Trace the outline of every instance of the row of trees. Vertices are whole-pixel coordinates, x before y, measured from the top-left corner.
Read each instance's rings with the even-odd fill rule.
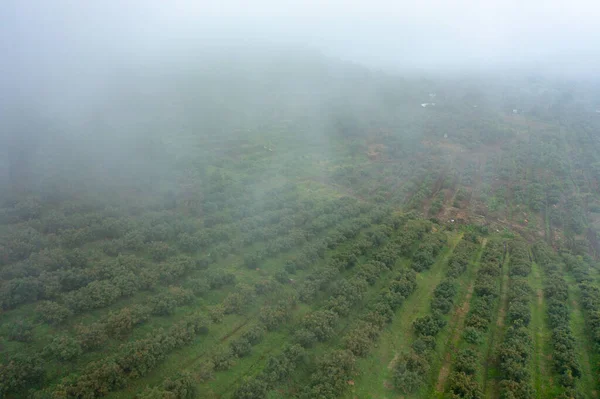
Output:
[[[168,290],[151,297],[147,305],[135,304],[123,308],[117,311],[110,312],[104,319],[89,325],[77,325],[75,337],[63,335],[57,336],[44,348],[43,352],[47,358],[62,361],[72,360],[78,356],[84,351],[100,348],[110,337],[120,340],[124,338],[137,326],[145,322],[153,315],[164,315],[171,314],[176,307],[190,302],[195,297],[191,291],[178,287],[170,287]],[[23,331],[19,336],[23,337]]]
[[[414,392],[424,383],[431,366],[432,352],[435,348],[435,338],[446,325],[446,321],[443,315],[449,313],[454,305],[454,299],[458,291],[456,279],[464,272],[477,249],[474,240],[461,240],[456,246],[453,254],[449,260],[445,279],[436,286],[430,303],[431,313],[425,316],[418,318],[413,322],[413,327],[418,339],[412,344],[412,350],[407,354],[403,354],[400,359],[396,362],[394,370],[394,381],[396,388],[405,393]]]
[[[254,378],[246,379],[233,395],[237,399],[264,398],[275,385],[290,376],[297,363],[303,360],[304,348],[308,348],[318,341],[325,342],[335,334],[335,326],[340,316],[347,316],[353,305],[360,301],[367,285],[373,285],[381,275],[394,267],[402,245],[387,240],[393,229],[398,229],[404,224],[403,220],[392,221],[388,229],[374,229],[366,238],[373,246],[378,247],[388,242],[381,250],[374,253],[373,259],[382,251],[396,254],[396,258],[386,263],[375,261],[359,265],[353,277],[339,281],[331,287],[332,294],[322,309],[309,313],[302,321],[301,328],[296,331],[295,338],[297,343],[276,357],[270,358],[264,371]],[[333,398],[338,397],[345,390],[348,381],[354,370],[355,356],[362,356],[366,354],[385,325],[392,319],[394,312],[408,295],[416,289],[416,277],[413,271],[403,270],[393,278],[387,289],[382,293],[375,303],[370,304],[368,311],[357,321],[355,325],[343,338],[345,350],[335,350],[321,357],[316,364],[317,371],[312,374],[309,385],[302,390],[300,396]],[[349,261],[364,253],[367,247],[355,253],[351,250],[334,257],[328,269],[338,271],[354,266],[355,261]],[[272,364],[281,366],[281,371],[277,370]],[[415,241],[422,234],[414,234]]]
[[[411,267],[417,272],[422,272],[427,270],[432,266],[443,247],[447,242],[447,238],[445,232],[435,232],[427,235],[425,239],[421,242],[412,258]]]
[[[167,331],[157,330],[146,338],[125,344],[120,347],[117,355],[89,364],[77,376],[67,377],[52,390],[53,397],[76,398],[86,397],[91,398],[102,396],[113,390],[124,386],[128,379],[147,374],[162,359],[170,352],[190,342],[199,334],[206,334],[208,330],[208,323],[205,317],[199,314],[194,314],[175,324]],[[17,356],[12,357],[6,364],[0,365],[0,393],[4,396],[17,394],[34,387],[43,380],[44,372],[42,359],[38,355],[28,356]],[[78,354],[81,350],[77,343],[66,337],[56,337],[43,353],[51,352],[53,356],[69,359]]]
[[[417,286],[415,272],[407,270],[401,270],[374,303],[370,304],[368,311],[360,317],[353,327],[343,338],[344,350],[333,350],[323,356],[317,361],[316,369],[311,375],[309,384],[303,388],[299,396],[303,398],[310,398],[319,397],[332,399],[340,397],[348,387],[354,373],[355,356],[366,356],[385,325],[391,322],[397,310],[408,296],[414,292]]]
[[[74,312],[80,312],[99,307],[103,307],[121,297],[131,296],[140,290],[153,289],[161,283],[170,284],[189,271],[204,269],[216,259],[210,257],[206,261],[194,259],[188,256],[180,255],[159,264],[153,264],[140,257],[132,255],[120,255],[115,258],[103,259],[91,258],[89,267],[80,266],[61,269],[49,272],[43,272],[38,276],[19,278],[8,281],[0,288],[0,299],[5,309],[13,308],[22,303],[30,302],[38,300],[58,300],[62,302]]]
[[[575,278],[581,291],[581,303],[584,312],[588,336],[591,341],[593,350],[596,354],[600,354],[600,291],[590,274],[590,270],[593,260],[588,257],[576,256],[567,251],[560,253],[561,257],[565,264],[567,269]]]
[[[448,263],[448,268],[446,274],[446,278],[438,284],[434,291],[431,303],[431,307],[434,312],[439,312],[443,314],[448,314],[454,305],[454,301],[458,288],[458,283],[456,279],[464,273],[476,250],[477,246],[474,241],[476,241],[477,237],[470,237],[470,240],[464,239],[459,242],[455,248],[453,253]]]
[[[226,255],[236,250],[241,245],[246,245],[262,240],[269,240],[278,244],[268,246],[271,252],[289,248],[298,244],[298,234],[292,234],[290,239],[280,237],[291,229],[314,219],[326,211],[334,211],[330,223],[334,223],[349,213],[357,214],[370,208],[366,205],[358,205],[355,201],[344,198],[333,201],[328,207],[315,206],[309,211],[302,211],[299,204],[271,213],[264,218],[257,216],[240,221],[239,225],[221,226],[197,231],[197,226],[189,222],[176,218],[169,221],[170,214],[151,215],[137,223],[128,218],[119,219],[112,217],[103,220],[100,215],[85,220],[86,223],[98,223],[92,226],[100,226],[97,230],[102,232],[100,238],[110,238],[102,243],[102,248],[112,256],[129,250],[138,251],[145,250],[153,260],[161,262],[174,254],[175,250],[167,241],[175,241],[180,248],[187,252],[196,252],[200,249],[205,249],[207,254],[211,254],[208,245],[213,245],[212,256],[205,256],[197,262],[204,267],[215,261],[219,253]],[[3,268],[2,272],[3,282],[0,288],[0,303],[5,309],[14,307],[19,304],[40,299],[53,299],[62,293],[77,289],[104,277],[93,270],[88,270],[87,264],[98,264],[98,254],[92,251],[85,254],[80,251],[68,251],[58,248],[44,250],[31,256],[28,260]],[[26,237],[36,242],[41,241],[33,229],[29,229],[34,233]],[[271,224],[275,225],[266,236],[264,228]],[[241,226],[244,230],[242,238],[238,237]],[[115,243],[116,239],[122,240],[122,243]],[[12,239],[19,241],[18,236]]]
[[[387,323],[391,322],[396,311],[404,301],[416,288],[416,276],[414,271],[402,270],[393,278],[387,289],[383,291],[375,302],[369,305],[369,310],[357,321],[355,325],[343,338],[344,350],[335,350],[323,356],[317,363],[317,370],[310,376],[310,384],[304,387],[299,397],[309,398],[314,397],[335,398],[340,396],[347,388],[354,371],[354,356],[365,356],[372,346]],[[374,284],[376,280],[374,273],[379,271],[391,270],[395,267],[397,258],[409,247],[406,240],[414,239],[413,243],[418,239],[423,237],[424,231],[419,223],[404,227],[404,232],[409,231],[409,235],[401,234],[391,240],[376,253],[374,257],[375,261],[363,266],[355,276],[356,281],[363,280],[364,284]],[[331,338],[333,332],[333,323],[336,317],[346,315],[345,307],[332,306],[342,294],[335,296],[325,305],[331,309],[329,314],[322,314],[318,323],[309,323],[315,327],[308,330],[324,340]],[[356,296],[360,295],[353,286],[350,285],[342,291],[347,295]]]
[[[352,221],[339,227],[335,231],[340,233],[340,239],[335,242],[332,248],[351,240],[355,240],[349,251],[336,253],[323,269],[318,269],[308,276],[303,284],[298,286],[293,294],[261,308],[259,315],[259,323],[226,346],[219,348],[212,353],[209,360],[204,363],[202,369],[203,378],[210,378],[213,372],[226,370],[235,365],[235,360],[251,353],[252,346],[260,342],[265,332],[275,330],[291,317],[291,313],[297,302],[297,298],[302,298],[308,286],[320,291],[326,288],[329,284],[306,285],[307,282],[322,281],[331,282],[343,270],[356,264],[357,258],[371,249],[372,237],[379,235],[373,233],[367,234],[365,241],[368,245],[357,245],[356,239],[360,231],[360,227]],[[368,283],[368,279],[373,277],[371,267],[366,267],[359,270],[355,277],[338,280],[330,289],[332,294],[323,309],[310,313],[302,322],[302,326],[295,332],[296,346],[310,347],[317,341],[323,341],[329,338],[340,315],[347,315],[353,305],[360,301]],[[305,245],[300,254],[291,260],[297,265],[299,259],[306,260],[310,265],[325,257],[325,251],[328,246],[328,238]],[[215,322],[219,322],[227,311],[227,303],[244,305],[250,302],[249,298],[239,301],[229,301],[231,294],[222,304],[212,308],[211,316]],[[246,394],[267,388],[263,383],[253,380],[240,389]],[[374,232],[381,230],[388,234],[392,231],[385,225],[375,227]],[[281,281],[286,283],[290,280],[282,277]],[[281,272],[288,273],[281,270],[275,277],[280,277]],[[380,243],[387,241],[387,236]]]
[[[51,324],[60,324],[74,314],[83,313],[92,309],[104,308],[123,298],[132,296],[141,291],[154,291],[161,285],[171,284],[189,272],[200,270],[204,268],[202,264],[189,257],[181,255],[161,264],[147,264],[132,256],[120,257],[113,261],[100,263],[98,268],[102,269],[98,274],[105,278],[92,281],[83,287],[61,295],[58,301],[43,301],[37,307],[37,313],[41,319]],[[214,272],[203,272],[202,277],[209,285],[212,278],[218,278]]]
[[[309,347],[318,341],[326,341],[332,336],[338,317],[348,315],[352,307],[360,301],[369,284],[374,284],[378,276],[373,275],[373,269],[381,271],[393,269],[400,254],[400,245],[391,240],[380,251],[376,251],[373,257],[375,259],[382,259],[378,255],[383,252],[389,255],[385,257],[386,263],[379,261],[374,261],[361,268],[355,276],[350,279],[343,279],[331,287],[333,294],[326,302],[322,310],[316,311],[306,316],[302,328],[296,331],[295,336],[298,343],[305,347]],[[311,281],[318,281],[320,289],[325,289],[330,281],[339,273],[355,266],[358,262],[358,257],[364,254],[369,247],[352,247],[349,251],[339,253],[332,259],[321,280],[307,280]],[[367,235],[367,240],[371,240],[372,245],[382,245],[385,241],[376,234]],[[305,298],[306,287],[302,287],[300,291],[300,298]],[[389,299],[389,306],[395,303],[396,299],[392,295]],[[398,283],[398,292],[404,291],[402,283]],[[390,227],[386,232],[389,236],[393,233]]]
[[[453,367],[446,390],[452,399],[466,398],[478,399],[483,398],[482,390],[478,383],[476,374],[478,369],[480,347],[492,321],[498,300],[501,270],[504,256],[504,243],[498,240],[490,239],[487,243],[481,256],[480,265],[474,285],[474,294],[469,311],[465,320],[465,327],[462,338],[466,345],[453,360]]]
[[[162,384],[158,387],[147,388],[136,397],[139,399],[197,399],[197,393],[196,382],[193,376],[189,373],[183,372],[179,372],[172,378],[165,379]]]
[[[83,351],[93,350],[102,347],[110,336],[116,339],[123,339],[135,326],[145,322],[152,315],[165,315],[170,314],[179,306],[189,303],[194,297],[194,293],[190,290],[179,287],[169,287],[169,289],[152,296],[145,305],[134,304],[115,312],[110,312],[104,319],[89,325],[80,325],[75,327],[76,333],[75,337],[65,335],[54,337],[41,353],[47,360],[70,361],[82,354]],[[245,305],[252,302],[254,295],[262,291],[263,283],[259,282],[253,288],[243,284],[238,284],[236,291],[226,298],[223,302],[222,308],[229,311],[231,303],[241,302]],[[216,288],[234,281],[234,276],[228,273],[215,271],[208,274],[211,278],[207,280],[211,283],[201,280],[209,287]],[[195,315],[184,320],[188,321],[187,329],[193,328],[188,324],[192,321],[199,323],[200,315]],[[162,359],[169,351],[159,354],[154,353],[152,359]],[[179,341],[173,349],[189,342],[176,337]],[[232,296],[237,294],[241,297],[239,301],[230,300]],[[147,341],[140,341],[142,347],[151,346]],[[127,378],[137,378],[140,374],[133,373]],[[172,335],[183,334],[176,330],[172,330]],[[119,349],[120,353],[124,350],[123,346]],[[133,359],[130,366],[134,368]],[[201,333],[206,329],[203,326]],[[156,340],[164,339],[160,337]],[[141,359],[142,364],[145,359]]]
[[[111,261],[98,262],[98,255],[93,253],[84,254],[80,251],[66,251],[62,249],[49,249],[33,255],[29,260],[16,265],[11,270],[18,270],[20,277],[9,281],[6,269],[3,276],[5,280],[0,288],[0,298],[3,308],[12,308],[19,304],[40,299],[53,299],[61,293],[71,291],[103,278],[106,274],[104,270],[98,271],[94,268],[90,270],[86,267],[90,258],[94,257],[92,264],[107,264]],[[156,235],[157,231],[167,231],[159,237],[150,237],[151,241],[144,238],[140,238],[140,244],[131,249],[140,250],[147,248],[152,259],[156,261],[163,261],[174,252],[170,245],[163,241],[156,241],[155,239],[173,240],[182,238],[187,250],[194,246],[196,252],[201,246],[196,247],[190,243],[189,227],[177,236],[177,231],[182,229],[175,229],[160,218],[160,224],[150,226],[152,234]],[[262,225],[255,229],[247,232],[248,244],[261,240]],[[277,250],[297,245],[297,234],[290,239],[279,238]],[[231,243],[236,240],[235,235],[231,234],[209,234],[208,237],[215,237],[222,241],[227,239]],[[286,232],[289,227],[284,225],[282,229],[273,231],[267,238],[275,238]],[[205,266],[215,261],[215,256],[208,256],[198,262]],[[137,271],[142,269],[147,270],[143,259],[139,259],[140,266]],[[271,217],[268,222],[279,223],[279,217]],[[305,215],[300,221],[310,220],[311,214]],[[228,243],[226,253],[231,252],[232,246]],[[358,208],[351,204],[346,206],[354,209]],[[119,255],[120,249],[110,255]],[[292,227],[296,222],[291,220]]]
[[[120,264],[117,271],[108,273],[104,269],[102,274],[107,276],[116,275],[111,281],[93,281],[86,286],[64,297],[64,306],[56,304],[42,304],[41,309],[46,319],[52,322],[59,322],[68,317],[73,312],[79,312],[94,308],[107,306],[123,296],[131,295],[141,288],[153,288],[157,281],[169,282],[178,279],[193,268],[205,266],[204,262],[193,261],[185,256],[180,256],[169,262],[152,267],[141,268],[138,262],[133,269],[136,273],[141,273],[141,279],[136,279],[133,271],[129,270],[129,274],[116,274],[124,269]],[[358,232],[360,227],[356,224],[337,229],[345,239],[355,236]],[[331,240],[309,248],[311,257],[306,258],[313,261],[315,253],[322,254],[326,244],[331,245]],[[57,311],[54,312],[45,312],[49,309]],[[59,318],[54,313],[60,313]],[[36,290],[29,290],[30,293]]]
[[[508,297],[507,320],[509,325],[505,333],[503,341],[498,348],[498,355],[500,370],[503,377],[500,384],[501,388],[501,395],[518,399],[526,399],[531,398],[536,394],[532,384],[529,363],[533,347],[533,341],[528,327],[531,319],[531,311],[530,306],[533,293],[526,279],[526,271],[531,269],[529,254],[526,242],[515,240],[510,243],[511,263]]]
[[[363,255],[384,243],[392,232],[390,228],[386,226],[380,226],[375,229],[376,232],[380,232],[382,236],[378,234],[369,234],[365,235],[364,240],[359,240],[347,249],[334,255],[324,268],[314,271],[306,277],[305,281],[300,286],[298,290],[300,300],[304,302],[312,301],[318,293],[326,288],[342,271],[352,268],[358,264],[358,258]],[[340,234],[334,234],[326,239],[328,246],[332,244],[337,246],[346,241],[357,238],[362,228],[358,225],[353,223],[336,229]],[[301,261],[310,259],[310,254],[300,254],[300,256],[292,260],[293,264],[297,268]],[[335,237],[333,242],[331,236]]]
[[[570,325],[570,311],[567,304],[569,299],[568,285],[562,274],[564,265],[561,259],[544,242],[538,242],[533,247],[536,262],[541,266],[545,274],[544,294],[547,304],[547,313],[548,323],[552,331],[553,363],[554,370],[559,377],[557,382],[566,389],[565,395],[569,397],[575,397],[576,383],[581,376],[582,370],[577,357],[574,337]]]
[[[247,255],[244,259],[244,264],[250,268],[255,268],[259,266],[262,260],[277,253],[286,251],[300,244],[309,238],[343,222],[347,224],[348,219],[356,219],[354,223],[360,225],[369,218],[366,215],[362,222],[358,220],[359,216],[373,209],[369,205],[352,202],[337,200],[339,206],[335,208],[329,209],[329,213],[322,213],[323,209],[319,208],[309,213],[305,212],[301,220],[290,226],[285,226],[281,231],[277,230],[267,235],[258,235],[254,234],[253,237],[256,241],[263,241],[266,243],[265,247]],[[296,227],[299,230],[294,231],[292,227]]]

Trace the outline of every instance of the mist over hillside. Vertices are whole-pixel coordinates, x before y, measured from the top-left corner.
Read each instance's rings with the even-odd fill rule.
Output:
[[[95,2],[7,0],[0,9],[0,398],[276,399],[434,398],[595,399],[600,385],[600,143],[599,8],[584,1],[483,2],[426,0],[410,5],[381,0],[278,2],[267,0],[174,1],[136,0]]]

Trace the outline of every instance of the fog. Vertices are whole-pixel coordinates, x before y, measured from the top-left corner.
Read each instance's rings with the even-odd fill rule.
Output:
[[[203,52],[234,52],[251,48],[304,48],[363,65],[394,71],[425,73],[470,73],[511,68],[571,74],[591,74],[598,68],[600,56],[597,44],[600,38],[597,22],[600,17],[600,6],[589,0],[515,1],[455,1],[425,0],[413,4],[383,0],[364,1],[318,0],[303,1],[179,0],[170,2],[141,0],[80,2],[65,0],[6,0],[0,5],[2,66],[1,84],[22,94],[27,87],[40,101],[57,87],[72,94],[84,89],[88,101],[96,95],[89,90],[100,90],[119,68],[135,68],[137,73],[162,63],[190,64],[192,57],[197,63]]]
[[[119,152],[127,155],[129,146],[137,146],[140,135],[165,151],[164,131],[181,131],[193,126],[222,133],[257,121],[276,105],[300,118],[301,109],[309,113],[315,139],[332,124],[329,109],[342,109],[338,100],[358,94],[375,109],[381,100],[375,92],[384,85],[389,89],[406,77],[489,79],[490,73],[506,77],[548,74],[565,78],[594,79],[600,59],[598,52],[600,7],[591,1],[508,1],[496,2],[427,0],[412,4],[387,1],[304,1],[180,0],[168,2],[153,0],[85,2],[62,0],[7,1],[0,5],[0,49],[3,59],[0,78],[3,136],[8,139],[8,163],[29,144],[46,149],[54,147],[75,154],[90,164],[101,158],[101,164],[113,164]],[[74,150],[73,136],[94,151]],[[350,95],[349,87],[362,87]],[[73,165],[63,161],[65,171]],[[402,92],[412,94],[406,85]],[[192,113],[190,104],[197,104]]]
[[[288,398],[596,398],[600,343],[600,0],[0,0],[0,399],[193,398],[249,399]]]
[[[595,2],[584,0],[566,1],[560,0],[523,2],[517,1],[479,1],[461,0],[452,2],[429,0],[408,4],[384,0],[365,1],[277,1],[207,0],[200,2],[181,0],[170,2],[137,0],[133,1],[79,2],[62,0],[48,1],[37,0],[24,2],[10,0],[2,4],[2,50],[7,64],[30,74],[35,67],[67,64],[72,67],[92,67],[96,70],[116,62],[178,50],[188,52],[202,46],[241,46],[253,43],[305,46],[360,63],[391,68],[415,68],[432,69],[522,66],[558,62],[564,67],[592,70],[589,62],[598,62],[597,42],[600,37],[597,21],[600,16],[600,7]]]

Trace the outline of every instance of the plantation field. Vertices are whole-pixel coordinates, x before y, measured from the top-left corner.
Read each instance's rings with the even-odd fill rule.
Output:
[[[349,80],[331,81],[319,62],[307,72],[295,71],[267,78],[273,92],[259,103],[243,95],[261,82],[195,76],[206,86],[225,90],[220,101],[209,102],[191,86],[183,94],[163,93],[172,113],[162,115],[157,100],[133,93],[135,104],[150,110],[153,132],[137,136],[136,147],[144,147],[144,157],[117,153],[101,167],[56,161],[63,153],[45,146],[26,186],[0,192],[0,398],[168,398],[319,398],[373,399],[490,398],[539,399],[598,398],[600,385],[600,279],[598,255],[600,120],[581,110],[590,103],[568,102],[552,82],[524,80],[520,92],[511,80],[488,84],[473,96],[474,83],[399,79],[330,61],[329,68],[343,70]],[[422,98],[434,90],[439,92],[436,108],[420,106]],[[198,103],[205,105],[197,120],[190,116]],[[81,165],[65,180],[63,169]],[[319,97],[326,112],[309,101]]]

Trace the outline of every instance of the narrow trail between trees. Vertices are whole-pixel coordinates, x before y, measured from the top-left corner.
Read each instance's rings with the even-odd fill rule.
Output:
[[[502,281],[500,295],[500,301],[495,326],[492,326],[493,330],[488,345],[488,350],[484,362],[483,383],[482,385],[485,398],[499,398],[499,379],[490,376],[491,369],[497,366],[497,359],[495,355],[495,348],[497,343],[501,342],[504,331],[505,318],[508,305],[509,262],[510,261],[508,253],[502,267]]]
[[[447,346],[443,363],[438,375],[436,386],[436,391],[443,392],[445,384],[449,375],[452,362],[452,356],[456,350],[464,328],[465,319],[470,309],[471,300],[474,289],[474,280],[471,281],[462,305],[456,309],[455,314],[451,323],[454,329]],[[474,264],[476,269],[479,265],[480,260],[488,240],[484,238],[480,249]]]
[[[545,318],[546,312],[544,305],[543,283],[542,282],[543,277],[538,264],[532,261],[532,271],[528,279],[531,287],[535,296],[535,301],[532,302],[532,318],[530,327],[535,349],[532,356],[533,374],[533,380],[536,391],[536,397],[541,398],[548,397],[548,392],[552,391],[554,383],[549,375],[551,366],[547,364],[550,360],[551,355],[549,352],[549,336],[551,333],[548,329]]]
[[[370,354],[365,358],[358,360],[359,369],[363,372],[353,380],[355,384],[351,392],[343,397],[350,399],[359,397],[402,398],[400,394],[394,391],[393,382],[393,372],[394,366],[401,353],[407,351],[414,339],[414,333],[412,324],[415,319],[429,312],[429,304],[435,288],[445,276],[448,262],[456,246],[461,239],[463,234],[457,234],[451,238],[447,248],[438,258],[432,267],[428,270],[417,274],[417,288],[404,302],[399,312],[392,322],[381,334],[377,345]]]

